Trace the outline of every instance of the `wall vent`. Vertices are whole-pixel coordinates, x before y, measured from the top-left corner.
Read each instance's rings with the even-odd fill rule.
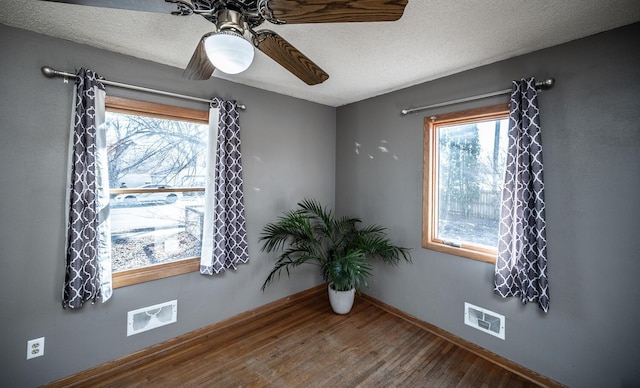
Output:
[[[177,300],[173,300],[168,302],[146,307],[128,312],[127,323],[127,336],[129,336],[153,329],[159,327],[177,322]]]
[[[505,318],[504,316],[483,308],[465,302],[464,315],[465,324],[492,335],[505,340]]]

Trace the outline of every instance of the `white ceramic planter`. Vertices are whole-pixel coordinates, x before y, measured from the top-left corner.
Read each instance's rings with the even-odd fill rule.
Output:
[[[328,287],[329,298],[331,307],[335,313],[343,315],[349,313],[353,305],[355,296],[355,289],[347,291],[337,291],[331,288],[331,282]]]

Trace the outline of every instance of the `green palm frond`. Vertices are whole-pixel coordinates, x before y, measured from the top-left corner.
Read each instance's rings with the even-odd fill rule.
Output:
[[[274,268],[269,274],[261,288],[263,290],[274,280],[280,278],[282,271],[285,271],[288,278],[290,275],[290,269],[294,268],[303,264],[314,264],[324,268],[324,264],[318,259],[318,255],[313,253],[312,251],[298,248],[290,248],[281,254],[276,261]]]
[[[358,247],[368,256],[381,259],[384,262],[388,264],[398,264],[401,257],[406,261],[411,262],[408,249],[393,245],[385,235],[378,233],[368,233],[364,231],[361,231],[358,236]]]
[[[291,211],[280,217],[276,223],[269,223],[263,228],[263,232],[260,241],[265,241],[261,251],[271,252],[282,249],[287,242],[309,240],[314,238],[313,231],[308,218],[302,211]]]

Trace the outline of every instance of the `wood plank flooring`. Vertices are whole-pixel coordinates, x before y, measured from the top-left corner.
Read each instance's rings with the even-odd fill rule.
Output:
[[[376,306],[366,299],[358,298],[351,313],[345,317],[331,313],[326,292],[317,292],[310,296],[232,325],[212,330],[192,341],[171,348],[132,367],[115,369],[116,373],[97,373],[92,377],[76,382],[78,386],[110,387],[350,387],[530,387],[536,384],[430,332]]]

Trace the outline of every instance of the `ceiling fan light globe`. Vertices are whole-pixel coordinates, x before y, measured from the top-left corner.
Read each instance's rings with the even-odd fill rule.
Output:
[[[248,69],[252,62],[254,57],[254,46],[249,42],[240,34],[234,31],[223,30],[207,38],[204,43],[206,53],[213,66],[223,72],[229,74],[238,74]]]

